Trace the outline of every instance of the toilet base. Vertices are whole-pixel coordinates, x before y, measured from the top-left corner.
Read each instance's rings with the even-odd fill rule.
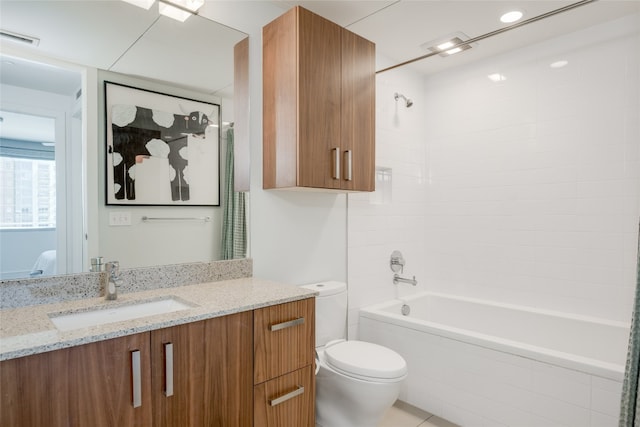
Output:
[[[406,376],[395,382],[371,382],[352,378],[337,372],[322,363],[316,379],[316,421],[319,426],[326,427],[375,427],[383,417],[385,413],[393,404],[399,396],[402,381]]]

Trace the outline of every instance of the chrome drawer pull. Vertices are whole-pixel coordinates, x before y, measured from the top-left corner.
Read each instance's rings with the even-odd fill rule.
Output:
[[[335,148],[331,150],[334,151],[333,164],[333,176],[332,174],[333,179],[339,180],[340,178],[340,150],[339,148]]]
[[[173,362],[173,344],[171,343],[164,344],[165,352],[165,379],[166,383],[165,390],[165,395],[168,397],[173,396],[174,390]]]
[[[276,331],[287,328],[292,327],[299,325],[304,324],[304,317],[303,317],[288,321],[281,323],[270,325],[269,328],[270,331]]]
[[[275,399],[269,401],[270,406],[275,406],[293,398],[304,393],[304,387],[299,385],[298,385],[296,390],[293,391],[279,397]]]
[[[140,407],[142,404],[142,399],[141,368],[140,351],[136,350],[131,352],[132,373],[133,377],[133,407],[136,408]]]

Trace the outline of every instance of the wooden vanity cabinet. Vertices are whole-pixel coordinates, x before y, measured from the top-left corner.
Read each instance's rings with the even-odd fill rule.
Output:
[[[265,427],[315,427],[315,298],[302,300],[259,309],[254,311],[254,426]]]
[[[264,189],[279,188],[309,188],[348,191],[373,191],[375,175],[375,44],[301,7],[297,6],[263,28],[263,185]]]
[[[253,426],[253,406],[252,379],[253,356],[251,351],[253,320],[251,311],[158,330],[151,332],[151,360],[153,412],[153,427],[199,426],[246,427]]]
[[[315,377],[313,369],[314,361],[315,299],[303,300],[147,332],[9,360],[0,362],[0,426],[105,427],[162,427],[252,427],[315,427]]]
[[[103,427],[124,426],[134,426],[147,427],[152,425],[150,350],[149,333],[143,333],[0,362],[0,425],[22,427],[50,426],[54,427],[81,426]],[[135,351],[139,351],[140,361],[140,407],[133,407],[132,369],[132,358]]]
[[[253,313],[250,311],[158,330],[0,362],[0,426],[52,426],[103,427],[154,426],[181,427],[188,426],[253,427],[253,361],[252,344]],[[140,405],[134,408],[134,387],[139,387]],[[134,364],[139,368],[140,380],[135,379]],[[136,351],[140,361],[131,359]]]

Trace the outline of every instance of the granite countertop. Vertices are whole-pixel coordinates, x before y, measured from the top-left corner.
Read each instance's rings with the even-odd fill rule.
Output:
[[[221,316],[315,296],[316,292],[304,288],[253,278],[246,278],[143,291],[118,295],[118,299],[114,301],[107,301],[102,297],[0,310],[0,361],[89,343]],[[50,315],[67,314],[71,312],[113,307],[145,301],[166,299],[172,297],[192,307],[187,309],[135,319],[65,331],[58,330],[50,319]]]

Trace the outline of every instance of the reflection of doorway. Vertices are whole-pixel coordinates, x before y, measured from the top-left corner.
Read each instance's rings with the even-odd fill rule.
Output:
[[[80,73],[20,59],[0,56],[1,65],[0,72],[0,115],[3,119],[0,124],[0,279],[5,279],[77,272],[82,270],[83,254],[82,157],[82,140],[79,90],[81,86]],[[60,76],[68,79],[63,85]]]

